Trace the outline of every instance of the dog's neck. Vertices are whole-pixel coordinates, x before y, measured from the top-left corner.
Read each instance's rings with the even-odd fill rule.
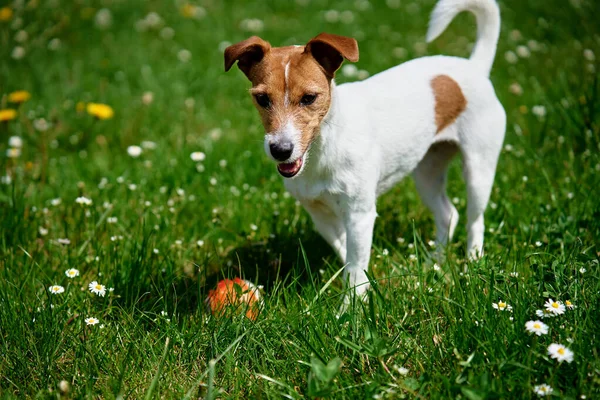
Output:
[[[330,86],[330,104],[329,109],[322,122],[321,123],[321,130],[322,132],[324,127],[331,126],[335,118],[338,104],[336,85],[335,81],[332,78]]]
[[[340,119],[339,106],[339,102],[337,97],[338,93],[337,93],[335,81],[332,79],[330,87],[330,105],[327,113],[320,124],[320,132],[315,142],[315,149],[319,154],[315,154],[315,158],[321,158],[323,150],[328,147],[326,143],[335,141],[338,134],[337,128],[340,124],[339,117]]]

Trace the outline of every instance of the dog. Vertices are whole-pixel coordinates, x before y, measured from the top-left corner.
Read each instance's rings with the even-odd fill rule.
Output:
[[[344,280],[351,293],[363,297],[369,286],[368,270],[376,212],[376,199],[404,177],[412,174],[421,199],[434,215],[437,245],[443,248],[453,236],[459,215],[446,193],[447,168],[456,153],[461,152],[467,192],[467,252],[471,259],[483,256],[484,212],[488,203],[505,134],[506,115],[489,79],[500,31],[500,12],[495,0],[440,0],[433,10],[427,35],[428,43],[438,37],[460,11],[469,11],[476,15],[477,39],[469,59],[437,55],[415,59],[379,73],[363,81],[335,85],[334,76],[344,60],[355,62],[360,58],[356,39],[321,32],[304,46],[272,47],[267,41],[255,36],[226,48],[224,55],[226,72],[236,63],[252,84],[250,92],[265,129],[264,150],[275,162],[287,189],[303,206],[312,218],[316,229],[333,248],[344,264]]]

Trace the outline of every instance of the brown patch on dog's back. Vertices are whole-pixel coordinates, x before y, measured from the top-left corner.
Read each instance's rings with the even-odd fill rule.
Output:
[[[446,75],[438,75],[431,80],[431,86],[433,90],[435,98],[435,120],[437,128],[437,134],[449,125],[453,123],[466,108],[467,102],[459,85],[450,77]]]

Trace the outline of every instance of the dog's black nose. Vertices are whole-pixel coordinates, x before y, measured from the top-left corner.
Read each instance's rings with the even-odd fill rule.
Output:
[[[270,144],[270,151],[272,155],[276,160],[280,161],[284,161],[288,159],[291,155],[293,151],[294,145],[290,142],[284,142],[282,143],[276,143]]]

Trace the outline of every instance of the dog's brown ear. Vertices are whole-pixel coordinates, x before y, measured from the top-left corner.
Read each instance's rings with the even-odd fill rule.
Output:
[[[311,54],[314,59],[321,65],[329,77],[333,77],[335,72],[340,66],[345,58],[353,63],[359,60],[359,53],[357,41],[352,38],[326,33],[322,33],[309,41],[305,48],[305,52]]]
[[[248,76],[251,68],[257,63],[261,61],[266,53],[271,49],[271,45],[269,43],[257,36],[253,36],[243,41],[232,45],[226,48],[224,53],[225,71],[228,71],[237,60],[238,62],[238,67]]]

